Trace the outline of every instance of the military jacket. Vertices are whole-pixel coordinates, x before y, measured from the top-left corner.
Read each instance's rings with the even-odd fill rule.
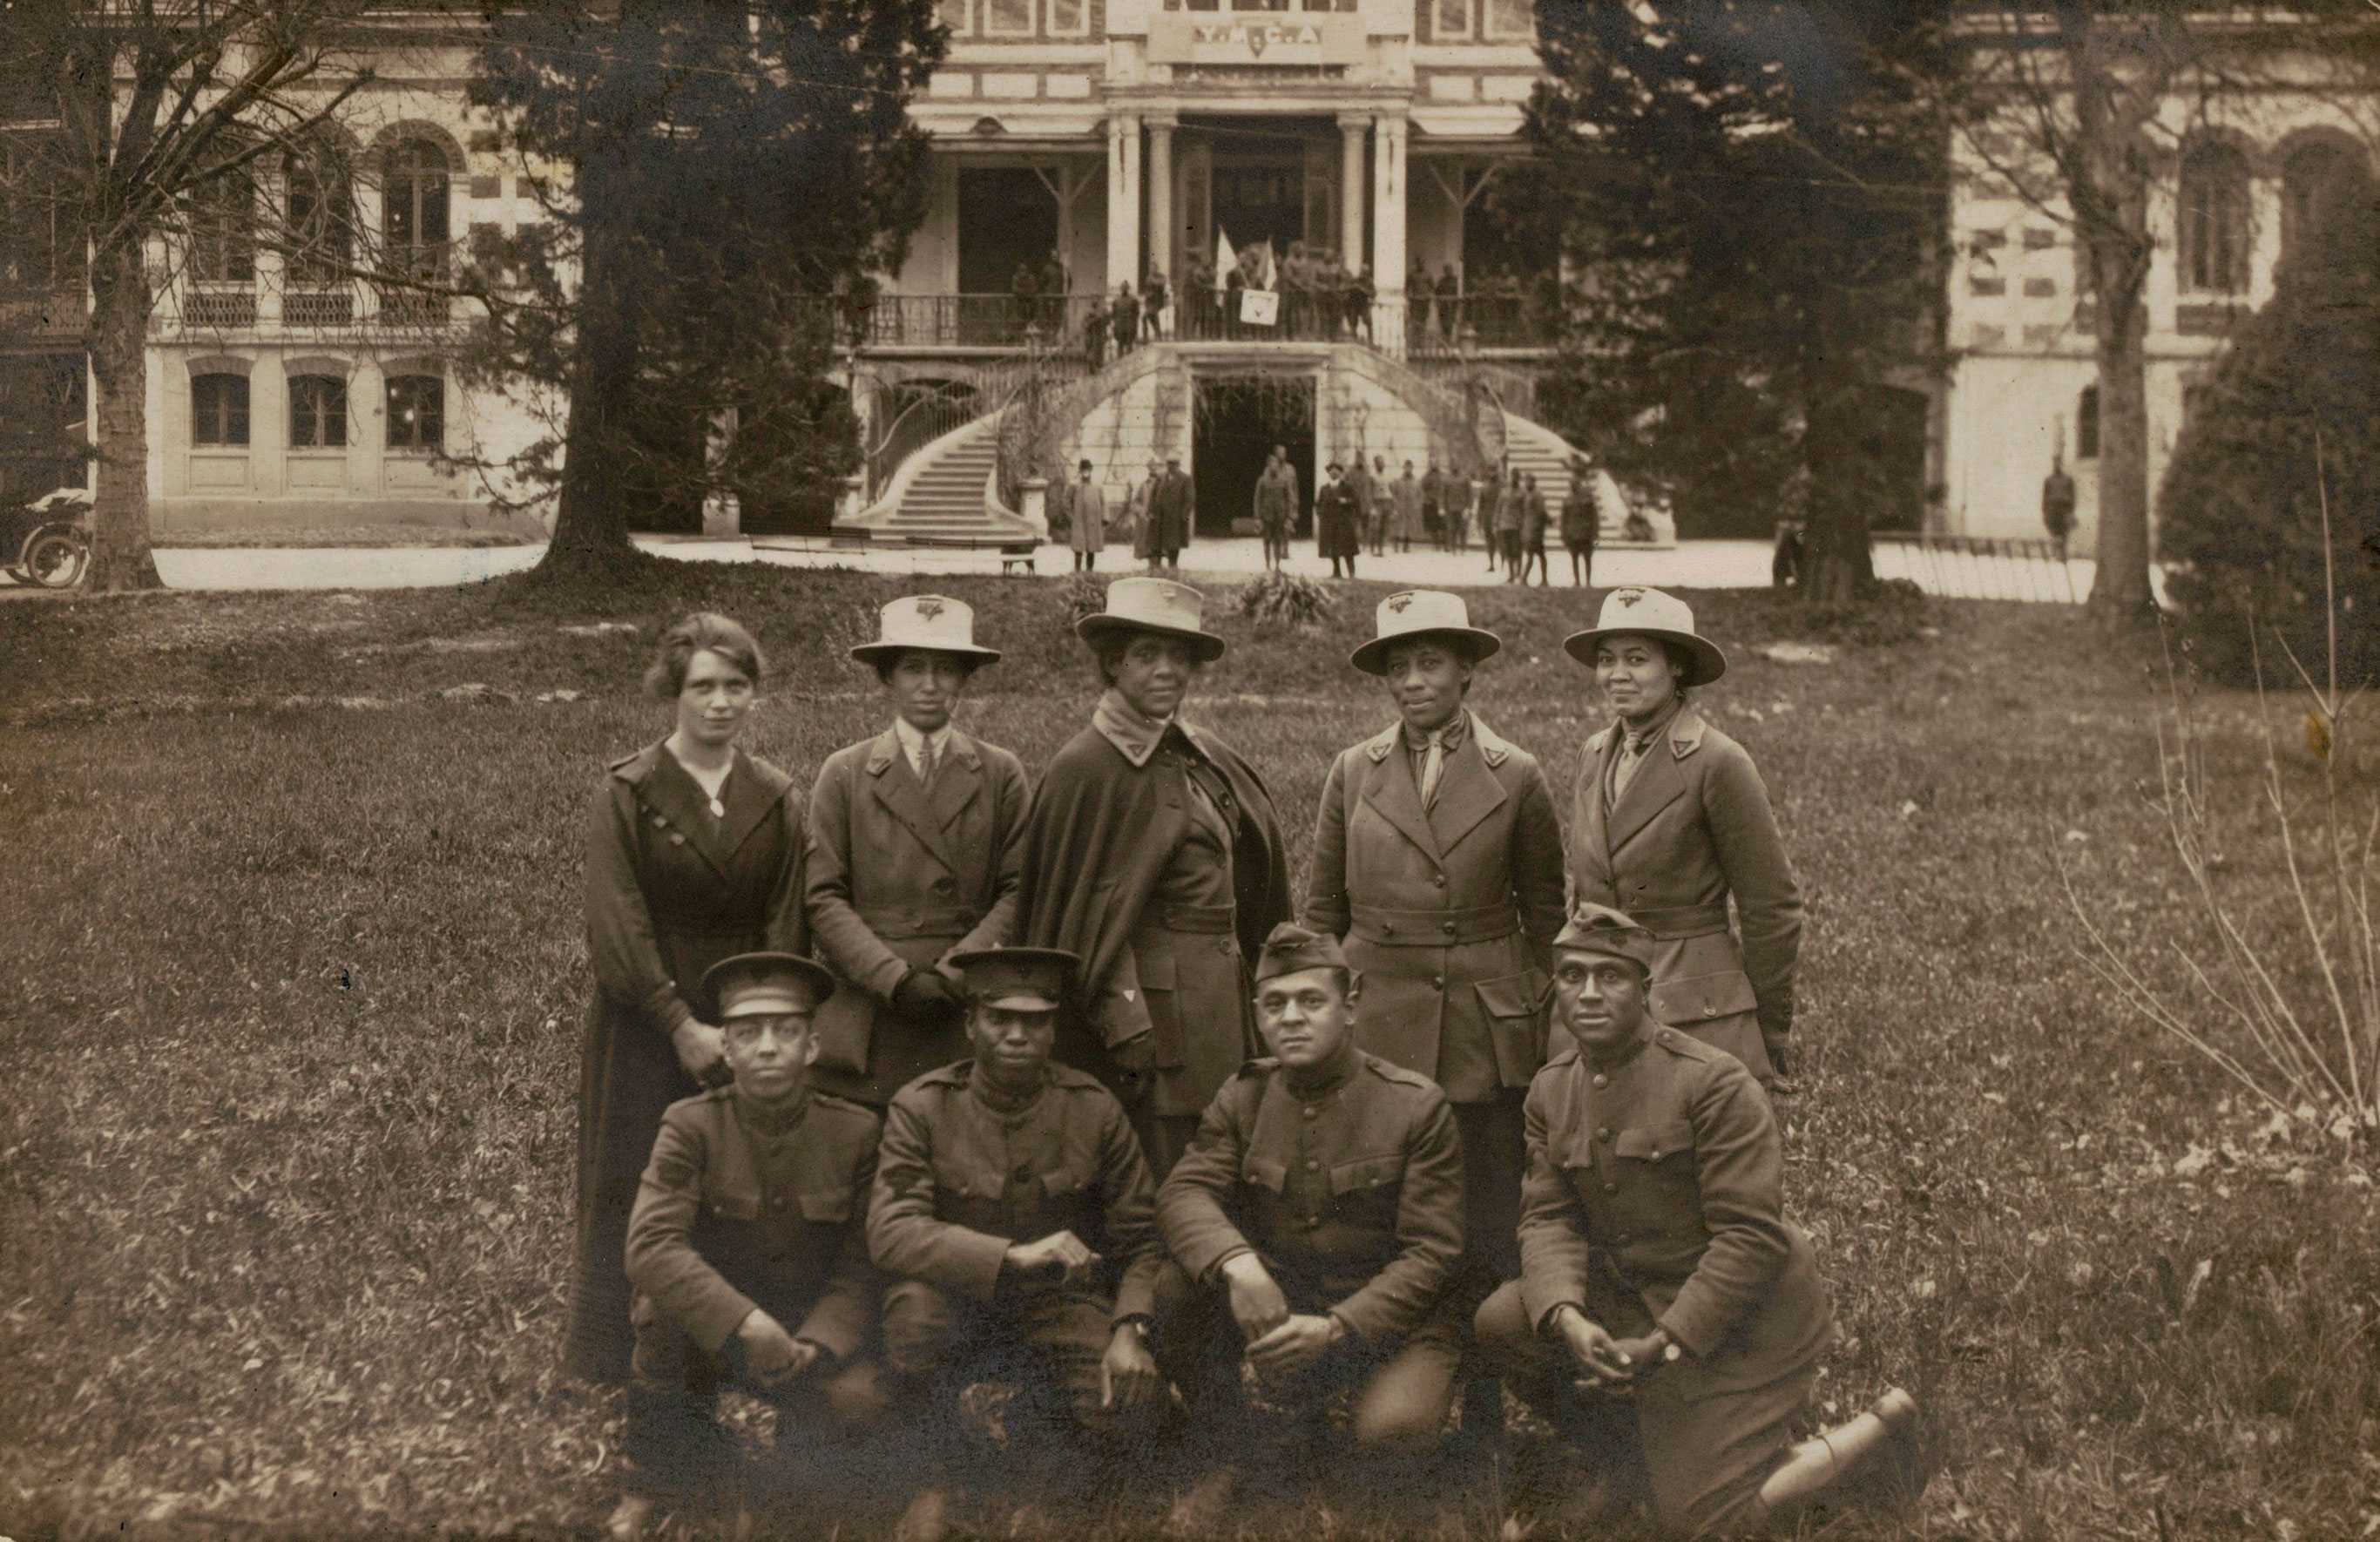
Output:
[[[887,1112],[868,1227],[869,1251],[879,1268],[978,1302],[990,1302],[999,1293],[1007,1247],[1068,1229],[1104,1259],[1094,1289],[1103,1299],[1112,1293],[1114,1318],[1149,1315],[1154,1281],[1162,1260],[1153,1213],[1154,1183],[1124,1111],[1113,1095],[1089,1075],[1052,1062],[1049,1085],[1033,1102],[1013,1112],[993,1107],[973,1086],[970,1060],[921,1075],[895,1095]]]
[[[709,1352],[717,1353],[757,1305],[796,1337],[811,1340],[841,1358],[856,1353],[872,1327],[880,1283],[868,1259],[863,1221],[876,1163],[880,1120],[864,1106],[813,1091],[798,1119],[773,1135],[740,1115],[732,1086],[678,1101],[667,1109],[629,1220],[625,1263],[630,1282]]]
[[[1451,1110],[1443,1093],[1427,1078],[1356,1050],[1344,1075],[1300,1093],[1273,1059],[1253,1062],[1223,1087],[1203,1115],[1196,1137],[1159,1192],[1159,1219],[1169,1249],[1194,1278],[1208,1279],[1230,1257],[1253,1249],[1296,1311],[1336,1314],[1353,1334],[1394,1342],[1415,1330],[1438,1303],[1463,1245],[1462,1155]]]
[[[1528,1160],[1520,1227],[1524,1299],[1534,1322],[1565,1303],[1585,1306],[1590,1269],[1611,1269],[1670,1337],[1698,1355],[1722,1348],[1798,1356],[1827,1329],[1830,1315],[1807,1239],[1782,1216],[1782,1138],[1767,1096],[1740,1061],[1672,1028],[1652,1028],[1632,1055],[1613,1065],[1590,1065],[1573,1050],[1545,1066],[1529,1089],[1524,1120]]]

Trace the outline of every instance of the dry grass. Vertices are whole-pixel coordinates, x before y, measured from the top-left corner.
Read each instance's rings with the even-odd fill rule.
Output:
[[[576,809],[604,760],[657,735],[662,712],[632,685],[653,626],[699,601],[754,622],[776,665],[753,746],[799,775],[880,721],[872,678],[843,659],[896,585],[868,577],[651,564],[641,585],[592,596],[521,578],[450,593],[143,598],[0,607],[0,794],[11,837],[0,905],[12,978],[0,995],[0,1532],[10,1536],[584,1533],[605,1505],[618,1407],[554,1375],[565,1280],[577,1015],[588,984],[577,915]],[[1898,1380],[1927,1404],[1948,1468],[1913,1514],[1837,1522],[1840,1537],[2356,1536],[2380,1522],[2380,1306],[2373,1189],[2359,1160],[2230,1096],[2217,1072],[2120,1008],[2090,977],[2057,883],[2059,851],[2106,934],[2182,989],[2155,947],[2201,926],[2143,786],[2155,783],[2155,683],[2136,659],[2046,608],[1960,606],[1929,616],[1939,636],[1848,650],[1831,669],[1787,668],[1748,656],[1798,620],[1764,596],[1698,595],[1694,602],[1738,663],[1706,705],[1761,761],[1811,898],[1801,1094],[1790,1103],[1792,1207],[1816,1235],[1846,1334],[1820,1392],[1838,1415]],[[1320,633],[1267,635],[1220,604],[1235,651],[1210,674],[1194,710],[1257,760],[1283,807],[1300,863],[1327,754],[1385,721],[1377,687],[1344,666],[1381,587],[1355,586]],[[1038,763],[1082,720],[1093,695],[1058,584],[951,579],[1008,656],[967,707],[969,726]],[[1592,715],[1558,641],[1587,611],[1562,592],[1479,593],[1474,615],[1507,637],[1477,705],[1567,786]],[[2204,697],[2199,717],[2232,913],[2252,940],[2286,939],[2294,921],[2280,865],[2255,838],[2260,745],[2252,698]],[[1492,1519],[1475,1489],[1416,1529],[1484,1538]],[[1364,1535],[1342,1517],[1293,1508],[1261,1536]],[[1154,1516],[1121,1509],[1075,1529],[1084,1538],[1127,1536]],[[2284,761],[2289,795],[2310,795],[2311,766]]]

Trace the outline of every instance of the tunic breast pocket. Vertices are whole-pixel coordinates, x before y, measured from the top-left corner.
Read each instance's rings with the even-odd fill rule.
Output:
[[[1699,1208],[1694,1128],[1689,1121],[1670,1121],[1618,1130],[1613,1142],[1612,1180],[1618,1191],[1614,1198],[1615,1218],[1629,1232],[1663,1232],[1699,1225]]]
[[[1403,1164],[1401,1157],[1393,1153],[1333,1164],[1329,1175],[1332,1207],[1340,1220],[1354,1225],[1393,1232],[1401,1196]]]
[[[757,1220],[761,1212],[760,1196],[757,1191],[726,1184],[705,1184],[702,1195],[703,1210],[710,1217],[727,1221],[749,1221]]]
[[[957,1164],[938,1160],[934,1164],[935,1213],[938,1220],[979,1231],[995,1232],[1002,1230],[1001,1187],[996,1175],[985,1175],[960,1168]]]

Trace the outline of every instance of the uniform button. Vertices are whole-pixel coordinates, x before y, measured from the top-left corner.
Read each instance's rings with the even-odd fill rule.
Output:
[[[1456,932],[1456,925],[1451,921],[1441,923],[1441,929],[1444,934],[1451,936]]]
[[[1308,1119],[1316,1118],[1318,1111],[1315,1105],[1305,1105],[1302,1110],[1303,1116]]]
[[[1706,1004],[1704,1011],[1704,1014],[1706,1018],[1716,1016],[1716,1005],[1709,1004]]]
[[[771,1199],[770,1208],[773,1210],[782,1212],[787,1206],[787,1199],[781,1196]]]
[[[1443,992],[1445,987],[1445,978],[1441,976],[1435,976],[1432,979],[1433,988]]]
[[[1433,876],[1433,881],[1436,886],[1443,888],[1448,880],[1443,873],[1439,873]]]
[[[1383,923],[1382,929],[1385,935],[1393,935],[1396,929],[1393,923]]]
[[[1617,1184],[1608,1182],[1603,1184],[1604,1192],[1608,1195],[1617,1194]]]
[[[1615,1245],[1623,1245],[1631,1241],[1631,1234],[1623,1232],[1615,1234],[1614,1239]]]
[[[1608,1143],[1612,1139],[1612,1130],[1607,1126],[1598,1129],[1597,1133],[1597,1139]]]
[[[1308,1160],[1304,1166],[1309,1171],[1318,1171],[1319,1163],[1318,1160]]]
[[[670,843],[674,846],[683,846],[686,843],[686,836],[682,833],[674,832],[669,835]]]
[[[1609,1077],[1604,1074],[1597,1073],[1592,1076],[1592,1086],[1599,1088],[1608,1086]]]
[[[1318,1229],[1322,1222],[1322,1218],[1318,1215],[1310,1215],[1304,1219],[1304,1226],[1309,1230]]]

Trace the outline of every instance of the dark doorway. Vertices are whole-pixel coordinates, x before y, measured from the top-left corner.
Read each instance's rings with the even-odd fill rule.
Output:
[[[1212,225],[1239,250],[1270,240],[1277,254],[1286,254],[1290,242],[1305,235],[1305,179],[1302,157],[1293,152],[1262,158],[1218,157],[1213,172]]]
[[[1299,533],[1305,531],[1315,480],[1316,389],[1311,376],[1204,379],[1196,382],[1193,455],[1196,496],[1196,534],[1210,538],[1256,533],[1253,493],[1273,445],[1284,445],[1299,483]]]
[[[963,298],[959,322],[962,342],[973,345],[1009,342],[1021,337],[1026,322],[1042,319],[1013,297],[1019,265],[1028,265],[1038,284],[1057,241],[1057,209],[1048,188],[1032,169],[1025,167],[961,168],[958,173],[957,215],[959,286]]]

